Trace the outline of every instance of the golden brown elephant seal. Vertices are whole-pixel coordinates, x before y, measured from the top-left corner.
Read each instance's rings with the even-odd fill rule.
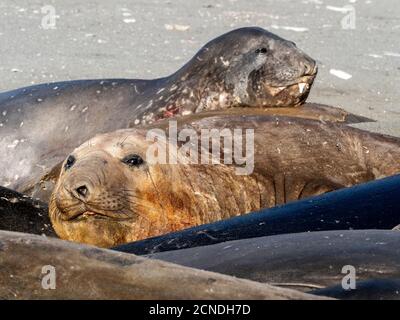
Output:
[[[191,135],[190,139],[179,143],[175,149],[170,141],[156,152],[159,157],[166,150],[179,150],[177,157],[165,163],[147,157],[154,154],[155,138],[149,139],[149,127],[123,130],[96,136],[75,150],[65,161],[57,184],[49,205],[50,217],[57,234],[62,238],[106,247],[145,238],[192,226],[243,214],[255,210],[280,204],[400,172],[400,139],[367,132],[346,126],[309,120],[280,117],[223,115],[217,116],[194,115],[178,121],[177,132]],[[239,129],[242,139],[242,152],[246,141],[251,142],[247,133],[254,129],[254,158],[251,153],[246,159],[246,163],[235,157],[232,165],[216,161],[217,165],[196,163],[194,153],[188,152],[188,146],[198,143],[198,160],[204,154],[209,155],[214,145],[201,145],[204,131],[211,128],[218,129],[226,134]],[[229,155],[236,152],[234,143],[230,145],[223,140],[217,156],[211,160],[227,160]],[[173,122],[166,121],[157,128],[160,138],[165,129],[171,130]]]

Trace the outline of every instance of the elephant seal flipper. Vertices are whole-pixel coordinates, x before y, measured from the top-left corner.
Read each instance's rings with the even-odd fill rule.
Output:
[[[344,125],[299,118],[258,115],[218,115],[198,114],[179,119],[177,124],[180,134],[184,129],[194,136],[192,144],[202,148],[195,159],[188,159],[187,152],[180,152],[176,164],[170,163],[166,159],[153,159],[150,151],[154,149],[154,140],[146,138],[150,131],[148,127],[121,130],[96,136],[73,151],[65,161],[49,205],[52,223],[59,236],[64,239],[108,247],[117,245],[234,217],[258,210],[292,202],[279,216],[275,211],[263,212],[263,217],[277,219],[275,224],[268,224],[253,227],[246,221],[237,234],[227,228],[226,235],[266,232],[272,234],[286,230],[304,231],[319,228],[361,228],[367,226],[371,228],[392,227],[399,222],[396,215],[390,217],[391,207],[381,209],[383,201],[393,201],[388,194],[381,194],[380,190],[398,188],[395,182],[382,181],[380,187],[354,189],[352,204],[347,197],[348,190],[318,200],[324,207],[310,217],[307,210],[313,203],[294,201],[387,176],[400,173],[400,139],[371,133]],[[215,164],[201,162],[202,156],[214,153],[209,142],[204,146],[202,133],[210,129],[230,134],[233,140],[234,132],[242,128],[240,138],[250,129],[254,130],[254,158],[245,174],[237,174],[237,170],[247,168],[225,163],[221,158],[225,154],[234,155],[233,146],[219,144],[220,151],[212,160],[219,160]],[[355,214],[345,214],[358,206],[365,209],[370,221],[359,220]],[[166,138],[165,143],[157,144],[158,154],[166,154],[165,150],[172,150],[176,146]],[[171,121],[165,120],[156,127],[158,134],[171,125]],[[324,223],[324,214],[332,219],[337,216],[338,223]],[[382,199],[379,203],[366,201],[371,194]],[[381,220],[372,208],[379,208],[386,214]],[[197,233],[198,238],[195,243],[212,240]],[[225,237],[218,231],[217,241],[224,241]],[[343,204],[334,198],[343,198]],[[188,146],[182,143],[176,148]],[[301,216],[299,223],[294,219]],[[213,225],[207,225],[204,232]],[[187,240],[187,236],[183,236],[182,241]]]
[[[375,120],[350,113],[339,107],[335,107],[322,104],[310,103],[306,103],[298,108],[285,107],[275,108],[236,107],[224,110],[217,110],[205,111],[201,113],[189,115],[183,118],[176,118],[177,123],[184,122],[188,122],[188,118],[192,121],[198,121],[198,120],[206,117],[229,116],[279,116],[299,118],[302,119],[315,120],[323,122],[333,122],[349,124],[356,123],[375,122]],[[144,126],[147,128],[155,128],[162,127],[165,120],[153,124]],[[131,128],[136,127],[131,124]]]
[[[80,245],[61,240],[20,233],[0,231],[0,259],[1,263],[0,282],[0,298],[7,299],[109,299],[115,300],[128,299],[162,300],[179,299],[220,299],[224,300],[261,299],[327,299],[293,290],[279,288],[259,283],[163,262],[97,248],[85,245]],[[55,272],[55,290],[46,290],[41,286],[44,266],[52,268],[46,272]]]

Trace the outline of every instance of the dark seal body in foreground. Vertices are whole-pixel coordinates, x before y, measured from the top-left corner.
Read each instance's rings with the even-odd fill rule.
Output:
[[[83,245],[74,244],[56,239],[51,239],[33,235],[0,231],[0,263],[1,267],[0,278],[0,299],[9,299],[129,299],[163,300],[172,299],[314,299],[321,299],[320,297],[307,294],[293,290],[273,287],[255,282],[189,268],[176,265]],[[46,280],[42,282],[44,276],[51,272],[56,272],[55,283]],[[52,287],[56,290],[43,288],[43,282]]]
[[[244,239],[281,234],[296,233],[326,230],[363,229],[392,229],[400,220],[400,204],[398,200],[400,196],[400,175],[395,176],[339,190],[322,195],[294,202],[281,206],[197,227],[120,246],[116,250],[138,254],[145,254],[203,246],[234,240]]]
[[[47,204],[37,200],[32,199],[27,196],[6,188],[0,187],[0,230],[4,230],[28,233],[37,234],[41,234],[49,236],[55,236],[55,233],[52,227],[48,214],[48,209]]]
[[[118,79],[81,80],[38,85],[7,92],[0,94],[0,152],[2,156],[0,163],[0,185],[22,192],[27,192],[58,163],[62,161],[69,152],[96,134],[133,126],[139,124],[147,124],[161,119],[209,110],[239,107],[291,107],[301,105],[307,97],[317,71],[316,62],[298,49],[294,43],[283,39],[261,28],[242,28],[225,34],[209,42],[182,68],[170,76],[152,80]]]
[[[386,279],[375,279],[360,281],[356,281],[356,289],[343,289],[343,285],[338,285],[330,287],[314,290],[310,292],[313,294],[327,296],[338,299],[345,300],[400,300],[400,279],[395,279],[390,278]]]
[[[73,151],[65,161],[49,206],[50,216],[55,229],[60,238],[108,247],[244,214],[263,208],[267,208],[394,174],[400,172],[400,139],[372,133],[342,125],[297,118],[247,115],[229,115],[208,116],[204,113],[181,118],[176,122],[166,121],[158,123],[153,132],[150,127],[121,130],[96,136]],[[175,129],[181,141],[175,145],[173,134],[166,138]],[[238,144],[245,149],[244,156],[238,150]],[[311,223],[299,224],[300,228],[310,227]],[[211,131],[219,134],[210,140]],[[176,152],[176,158],[170,156]]]
[[[346,231],[331,231],[291,234],[231,241],[209,246],[165,252],[149,255],[149,257],[199,269],[206,270],[281,286],[296,288],[303,291],[337,285],[341,285],[343,279],[350,271],[341,272],[344,266],[353,266],[355,270],[356,285],[363,280],[376,279],[395,279],[400,277],[400,233],[388,230],[348,230]],[[375,298],[379,298],[377,289]],[[325,290],[321,290],[321,294],[325,294]]]

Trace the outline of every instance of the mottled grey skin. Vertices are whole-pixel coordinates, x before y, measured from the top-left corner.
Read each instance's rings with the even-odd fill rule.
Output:
[[[317,71],[315,61],[296,48],[295,44],[260,28],[242,28],[223,35],[206,44],[186,65],[170,76],[153,80],[122,79],[84,80],[44,84],[11,91],[0,94],[0,151],[2,155],[0,163],[0,184],[20,191],[26,191],[44,175],[48,173],[48,169],[61,162],[70,151],[96,134],[129,127],[134,125],[151,123],[159,119],[199,112],[204,110],[223,109],[237,106],[256,107],[298,106],[305,101]],[[298,83],[303,83],[303,90],[299,89]]]
[[[291,234],[231,241],[208,246],[165,252],[149,255],[148,257],[200,269],[273,284],[279,286],[289,287],[304,291],[336,285],[340,285],[343,278],[349,272],[342,274],[342,268],[346,265],[351,265],[355,267],[357,281],[372,279],[398,279],[400,275],[400,233],[388,230],[350,230],[345,231],[331,231]]]
[[[209,272],[184,267],[172,264],[83,245],[79,245],[55,239],[48,239],[38,236],[26,234],[0,231],[0,299],[143,299],[154,300],[187,299],[327,299],[292,290],[280,288]],[[42,268],[49,265],[55,267],[56,277],[55,290],[43,289],[42,284],[42,279],[49,271],[42,272]]]

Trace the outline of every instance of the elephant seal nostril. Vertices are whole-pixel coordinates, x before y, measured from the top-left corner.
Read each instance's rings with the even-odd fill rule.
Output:
[[[316,74],[318,70],[317,66],[315,62],[309,61],[311,62],[308,62],[304,63],[304,74],[307,75],[314,75]]]
[[[318,70],[318,68],[317,63],[315,63],[313,68],[313,72],[312,70],[313,74],[317,74]]]

